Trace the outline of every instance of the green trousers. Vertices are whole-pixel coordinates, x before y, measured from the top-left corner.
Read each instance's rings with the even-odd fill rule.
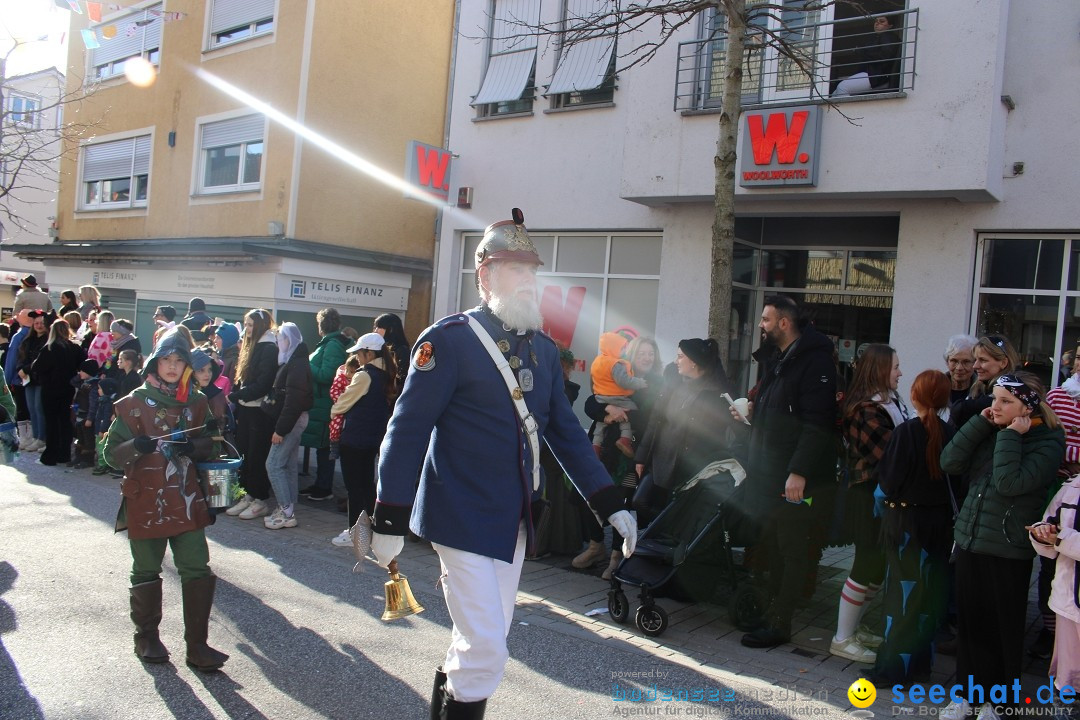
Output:
[[[182,583],[202,578],[210,575],[208,548],[203,528],[167,538],[139,539],[129,539],[133,563],[130,579],[132,586],[156,580],[161,575],[162,563],[167,545],[171,546],[173,559]]]

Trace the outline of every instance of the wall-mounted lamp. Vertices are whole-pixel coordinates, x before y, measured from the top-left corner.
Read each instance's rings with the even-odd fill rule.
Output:
[[[1010,95],[1001,95],[1001,101],[1010,112],[1016,108],[1016,103]]]
[[[168,134],[168,143],[169,147],[175,147],[176,139],[176,132],[171,130]]]

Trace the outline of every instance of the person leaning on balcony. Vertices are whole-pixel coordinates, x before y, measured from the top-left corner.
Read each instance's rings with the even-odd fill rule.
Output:
[[[874,19],[874,34],[869,38],[867,46],[859,50],[860,58],[859,71],[841,80],[833,92],[831,97],[837,97],[878,92],[887,92],[899,89],[899,65],[901,42],[899,34],[895,31],[891,18],[884,16],[879,16]]]

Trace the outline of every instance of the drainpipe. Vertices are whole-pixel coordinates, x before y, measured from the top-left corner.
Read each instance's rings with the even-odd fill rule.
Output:
[[[458,30],[461,8],[461,0],[455,0],[455,10],[452,31],[452,40],[447,85],[447,93],[444,122],[443,147],[448,149],[451,124],[451,116],[454,93],[454,84],[456,68],[456,56],[458,44]],[[439,208],[435,221],[431,291],[429,306],[429,324],[435,321],[435,307],[438,278],[442,223],[444,210]]]

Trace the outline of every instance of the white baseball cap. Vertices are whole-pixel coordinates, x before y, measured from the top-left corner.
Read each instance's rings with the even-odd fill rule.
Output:
[[[378,333],[372,332],[360,337],[355,344],[347,349],[347,352],[352,353],[362,350],[381,351],[385,343],[384,337]]]

